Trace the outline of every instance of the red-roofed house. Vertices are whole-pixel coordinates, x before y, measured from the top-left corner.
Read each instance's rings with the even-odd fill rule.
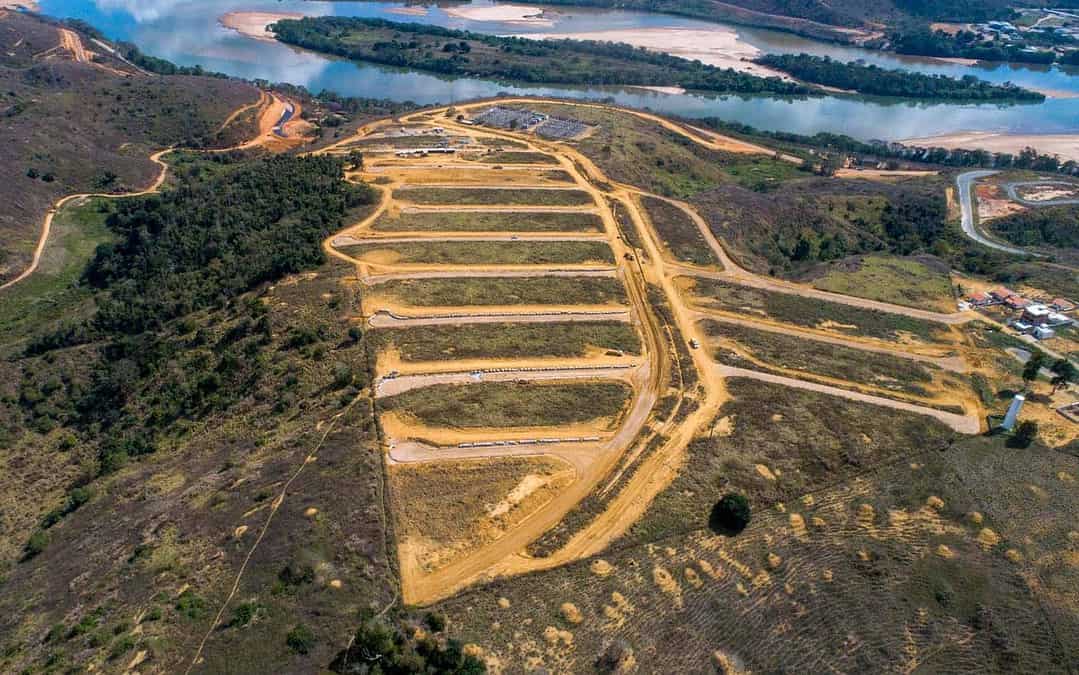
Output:
[[[1000,288],[989,291],[989,295],[990,295],[998,300],[1003,301],[1010,297],[1018,295],[1009,289],[1002,287]]]
[[[993,303],[995,300],[985,293],[979,292],[969,295],[967,301],[973,306],[980,307],[989,305]]]
[[[1004,304],[1010,308],[1016,310],[1023,309],[1033,303],[1030,300],[1014,294],[1004,298]]]
[[[1069,312],[1075,310],[1075,304],[1068,300],[1063,298],[1056,298],[1051,301],[1050,306],[1055,310],[1059,312]]]

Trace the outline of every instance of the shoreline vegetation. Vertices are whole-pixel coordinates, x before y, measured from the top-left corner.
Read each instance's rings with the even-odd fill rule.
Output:
[[[509,80],[532,83],[592,85],[677,86],[689,90],[715,92],[801,96],[822,93],[815,88],[775,77],[758,77],[620,43],[570,40],[539,40],[495,36],[414,23],[400,23],[378,19],[339,17],[309,17],[297,20],[280,20],[269,27],[278,39],[287,44],[353,60],[410,68],[454,76]]]
[[[1017,102],[1044,102],[1046,95],[1010,83],[994,84],[969,75],[959,79],[941,75],[933,75],[898,69],[887,69],[857,62],[846,62],[804,54],[768,54],[758,57],[755,62],[765,67],[784,72],[801,81],[866,95],[939,100]]]

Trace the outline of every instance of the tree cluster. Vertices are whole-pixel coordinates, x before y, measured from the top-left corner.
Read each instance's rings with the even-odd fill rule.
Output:
[[[958,79],[940,75],[932,75],[900,69],[888,69],[856,62],[845,63],[828,58],[802,54],[768,54],[757,59],[757,63],[789,73],[798,79],[818,84],[871,95],[927,99],[941,99],[979,101],[1044,101],[1045,95],[1008,83],[998,85],[968,75]]]
[[[1052,206],[1025,210],[991,221],[992,230],[1018,246],[1048,246],[1064,248],[1079,248],[1079,206]]]
[[[811,94],[813,90],[803,85],[776,78],[762,78],[620,43],[571,40],[537,40],[480,34],[415,23],[401,23],[375,19],[330,16],[278,21],[271,28],[279,40],[301,47],[346,58],[451,75],[509,79],[513,81],[597,85],[674,85],[706,91],[792,95]]]
[[[259,284],[323,262],[320,241],[339,225],[348,210],[373,201],[371,189],[343,182],[343,161],[335,158],[278,156],[251,163],[212,180],[187,184],[160,194],[121,201],[107,223],[120,239],[99,247],[85,273],[85,282],[109,292],[100,300],[94,326],[106,332],[135,334],[158,327],[164,322],[198,309],[218,305]]]

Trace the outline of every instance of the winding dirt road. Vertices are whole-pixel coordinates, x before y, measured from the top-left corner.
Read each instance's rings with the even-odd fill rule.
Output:
[[[168,166],[161,158],[174,150],[169,148],[152,154],[148,159],[161,167],[158,175],[148,187],[138,191],[118,194],[114,193],[79,193],[66,196],[57,201],[47,214],[43,222],[42,231],[34,251],[31,263],[22,273],[1,285],[0,290],[4,290],[29,277],[38,267],[50,234],[53,217],[67,204],[74,201],[89,198],[106,198],[113,199],[142,196],[158,191],[167,176]]]

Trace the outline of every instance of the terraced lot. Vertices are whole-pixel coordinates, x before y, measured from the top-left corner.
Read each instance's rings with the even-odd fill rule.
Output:
[[[377,331],[371,332],[378,350],[395,349],[401,360],[414,362],[488,358],[494,359],[556,357],[583,357],[594,351],[639,354],[641,349],[640,337],[630,324],[618,322],[593,322],[589,323],[552,323],[530,324],[500,323],[477,325],[435,326]]]
[[[561,306],[584,305],[624,305],[627,301],[626,291],[618,279],[604,278],[538,277],[534,278],[471,278],[449,279],[411,279],[391,281],[381,285],[372,293],[371,297],[385,297],[394,302],[405,306],[434,307],[517,305],[544,305]]]
[[[599,263],[613,264],[614,260],[610,247],[605,241],[590,242],[578,241],[486,241],[482,242],[464,241],[433,241],[420,243],[365,244],[340,248],[344,251],[363,261],[387,265],[400,264],[461,265],[544,265]]]
[[[928,396],[927,386],[931,385],[941,370],[930,365],[899,357],[814,341],[783,334],[755,330],[741,326],[706,320],[702,324],[705,332],[713,340],[715,354],[720,362],[747,368],[766,368],[771,365],[784,370],[801,371],[921,396]],[[760,359],[761,364],[754,363],[754,359]]]
[[[443,210],[435,212],[398,212],[392,215],[383,213],[372,225],[372,230],[389,232],[422,231],[497,232],[598,232],[602,230],[602,222],[598,215],[592,213],[540,212],[517,211],[509,212],[454,211]]]
[[[394,198],[404,202],[423,205],[444,205],[467,206],[491,205],[579,206],[590,205],[594,203],[591,196],[585,191],[573,189],[499,188],[418,187],[400,188],[394,191]]]
[[[692,297],[692,302],[699,307],[755,316],[802,326],[892,341],[901,341],[911,336],[926,343],[948,339],[948,329],[940,324],[897,314],[892,314],[790,294],[748,287],[714,279],[699,279],[692,281],[685,279],[687,291]]]
[[[566,384],[495,382],[471,385],[439,385],[411,391],[379,401],[382,410],[401,413],[428,427],[461,428],[499,428],[553,426],[601,420],[604,428],[613,428],[626,407],[631,394],[630,387],[619,383],[598,382],[564,383]]]

